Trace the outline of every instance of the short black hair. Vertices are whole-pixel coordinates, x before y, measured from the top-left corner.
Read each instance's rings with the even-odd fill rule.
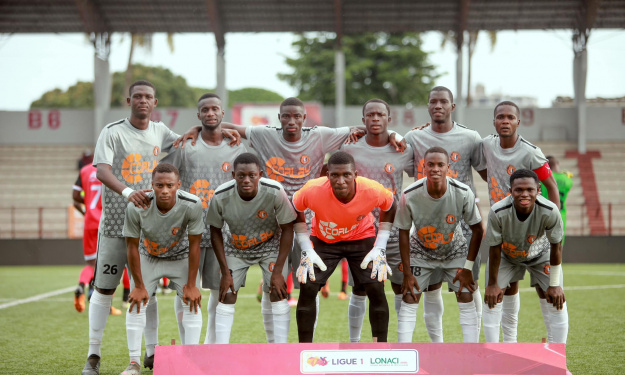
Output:
[[[328,168],[331,165],[344,165],[351,164],[354,168],[355,170],[355,161],[352,155],[346,152],[342,151],[338,151],[334,153],[333,153],[328,160],[327,164]]]
[[[514,102],[510,101],[503,101],[499,103],[498,103],[495,108],[494,111],[494,116],[496,116],[497,109],[501,106],[508,105],[506,106],[511,106],[515,108],[517,112],[517,118],[521,119],[520,118],[520,110],[518,106]]]
[[[452,104],[454,103],[453,94],[449,88],[442,86],[434,86],[430,91],[428,95],[428,99],[429,101],[430,94],[433,92],[437,92],[444,91],[448,93],[450,97],[450,101]]]
[[[388,116],[390,116],[391,112],[390,113],[390,108],[389,104],[385,101],[381,99],[377,98],[372,98],[374,99],[371,99],[366,102],[365,103],[362,108],[363,116],[365,115],[365,110],[366,106],[370,103],[380,103],[385,105],[387,112]]]
[[[510,177],[510,187],[511,185],[512,187],[514,180],[522,178],[533,178],[537,184],[539,183],[539,179],[537,175],[534,171],[526,169],[519,169],[512,173]]]
[[[449,155],[447,151],[444,148],[436,146],[434,147],[432,147],[427,150],[424,155],[424,159],[426,158],[428,154],[433,153],[440,153],[445,155],[448,162],[449,162]]]
[[[205,93],[198,99],[197,103],[198,103],[205,99],[210,98],[216,98],[221,101],[223,100],[216,94],[212,93]]]
[[[280,111],[282,111],[282,108],[286,106],[297,106],[301,107],[305,110],[305,106],[303,102],[298,98],[294,97],[289,97],[284,100],[280,105]]]
[[[260,172],[261,170],[262,172],[260,159],[255,155],[251,153],[242,153],[236,157],[233,163],[233,169],[237,169],[235,168],[240,164],[256,164],[258,167]]]
[[[146,86],[150,87],[154,90],[154,94],[156,97],[156,89],[154,85],[150,82],[146,80],[139,80],[132,83],[129,88],[129,96],[132,96],[132,91],[134,87],[139,86]]]
[[[158,173],[174,173],[179,180],[179,170],[173,165],[169,163],[159,163],[153,170],[152,174],[152,178],[154,178],[157,172]]]

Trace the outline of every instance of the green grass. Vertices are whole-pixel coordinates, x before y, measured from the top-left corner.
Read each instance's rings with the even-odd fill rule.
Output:
[[[569,264],[564,267],[570,326],[567,349],[568,367],[573,374],[625,374],[623,363],[625,356],[625,301],[624,297],[625,265],[589,265]],[[73,293],[68,293],[0,310],[0,374],[75,374],[81,370],[86,359],[88,344],[88,312],[80,314],[73,309]],[[0,304],[72,286],[76,283],[80,269],[76,266],[58,267],[0,267]],[[260,268],[254,267],[248,273],[248,286],[240,291],[231,339],[232,343],[265,343],[260,305],[255,298],[257,283],[260,279]],[[336,273],[331,280],[332,294],[328,299],[321,299],[319,320],[315,338],[316,342],[348,342],[347,301],[337,300],[340,275]],[[109,317],[103,341],[101,374],[118,374],[127,366],[128,356],[125,332],[124,315]],[[528,289],[528,280],[522,282],[519,334],[519,342],[540,342],[546,334],[536,293]],[[160,319],[159,338],[160,344],[169,344],[172,338],[179,342],[173,309],[173,294],[158,297]],[[443,318],[445,342],[462,342],[462,335],[458,321],[458,310],[453,293],[444,293],[445,313]],[[420,305],[413,342],[430,342],[423,323],[423,311]],[[387,284],[387,293],[391,315],[389,330],[389,341],[397,341],[395,313],[392,292]],[[297,342],[297,329],[295,319],[295,309],[293,309],[289,342]],[[363,342],[371,342],[370,328],[366,318],[362,338]],[[121,288],[115,296],[114,306],[121,307]],[[201,338],[205,336],[206,314],[204,305],[204,327]],[[208,293],[203,293],[203,302],[208,301]],[[600,288],[608,285],[621,285],[613,288]],[[591,287],[587,289],[578,289],[574,287]],[[483,291],[483,279],[480,284]]]

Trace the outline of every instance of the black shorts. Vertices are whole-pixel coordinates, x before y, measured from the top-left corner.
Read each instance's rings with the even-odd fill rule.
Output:
[[[312,235],[310,238],[316,252],[327,267],[326,271],[321,271],[314,267],[316,280],[312,283],[319,284],[320,287],[325,284],[343,258],[347,260],[351,273],[354,278],[356,284],[364,284],[378,282],[376,278],[371,280],[371,268],[361,269],[360,266],[365,257],[371,250],[375,242],[375,237],[351,241],[342,241],[334,243],[327,243]]]

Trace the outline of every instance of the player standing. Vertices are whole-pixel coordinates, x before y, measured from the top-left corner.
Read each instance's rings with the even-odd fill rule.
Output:
[[[252,265],[259,264],[263,272],[264,290],[270,297],[273,322],[274,343],[287,343],[290,321],[290,307],[287,300],[285,277],[289,272],[285,264],[293,243],[293,224],[296,214],[283,188],[279,183],[262,177],[261,161],[252,153],[243,153],[234,160],[232,176],[234,180],[224,183],[216,189],[206,217],[206,222],[210,227],[212,245],[221,270],[221,279],[219,293],[219,302],[216,308],[216,343],[220,344],[229,343],[233,323],[238,289],[244,285],[248,268]],[[230,231],[227,235],[225,243],[222,233],[224,223],[228,224]]]
[[[547,329],[549,343],[566,343],[568,328],[568,315],[563,288],[563,277],[561,265],[563,226],[561,217],[555,204],[538,195],[539,177],[532,170],[518,169],[510,175],[511,195],[494,204],[490,210],[486,240],[490,248],[488,279],[485,295],[485,304],[489,307],[484,314],[484,334],[487,342],[499,342],[499,324],[502,307],[501,301],[504,291],[509,284],[523,279],[526,269],[531,274],[531,286],[535,286],[540,299],[543,315]]]
[[[153,193],[147,193],[148,198],[155,201],[147,208],[140,208],[128,202],[123,232],[126,240],[129,267],[132,273],[131,292],[129,298],[130,306],[126,314],[126,325],[128,345],[130,354],[130,364],[121,375],[140,375],[141,340],[146,323],[146,312],[145,307],[150,297],[156,290],[159,280],[163,277],[167,277],[177,290],[178,303],[183,305],[182,315],[182,324],[184,328],[183,345],[198,344],[202,327],[201,294],[197,286],[201,238],[205,228],[201,199],[180,189],[179,171],[172,165],[167,163],[160,163],[153,169],[152,176]]]
[[[561,205],[560,212],[563,223],[563,231],[562,246],[564,246],[566,229],[566,216],[567,212],[566,205],[566,200],[573,184],[572,175],[569,171],[561,171],[560,168],[558,159],[554,156],[546,156],[547,159],[559,192],[560,203]],[[544,184],[541,184],[541,192],[544,197],[549,198],[547,189]]]
[[[394,225],[399,228],[399,242],[404,273],[402,286],[403,298],[398,316],[398,342],[411,342],[415,326],[417,309],[421,295],[419,287],[431,285],[430,279],[433,275],[440,274],[442,280],[447,281],[450,288],[455,291],[460,313],[459,318],[465,344],[479,342],[478,318],[473,298],[475,283],[472,273],[473,265],[479,251],[483,233],[480,215],[475,202],[475,197],[469,186],[448,177],[449,156],[446,150],[440,147],[432,147],[424,153],[424,170],[426,177],[415,182],[403,190]],[[462,222],[466,223],[472,232],[470,244],[463,234]],[[410,231],[414,224],[414,231],[411,236]]]

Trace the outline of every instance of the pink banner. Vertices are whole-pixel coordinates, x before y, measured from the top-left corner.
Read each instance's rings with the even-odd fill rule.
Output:
[[[249,344],[156,346],[154,375],[199,374],[269,374],[273,375],[294,374],[491,374],[567,374],[566,365],[565,344],[545,344],[523,343],[514,344],[410,343],[317,343],[311,344]]]

